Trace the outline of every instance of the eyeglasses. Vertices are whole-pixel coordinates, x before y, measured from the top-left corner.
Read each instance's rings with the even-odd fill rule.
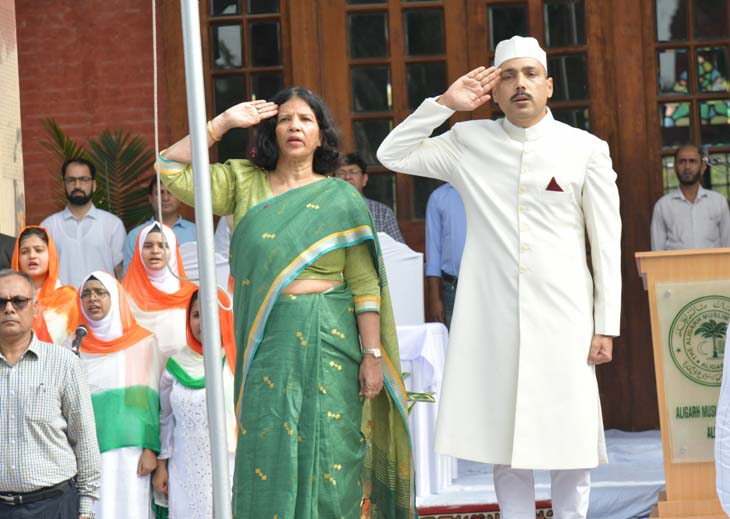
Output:
[[[92,182],[93,178],[89,176],[85,176],[83,177],[68,177],[64,178],[64,181],[66,185],[73,185],[77,183],[77,182],[83,185],[88,184]]]
[[[102,299],[109,296],[109,292],[103,289],[94,288],[96,289],[85,289],[81,294],[81,299],[88,300],[94,295],[97,299]]]
[[[21,296],[14,296],[9,298],[0,298],[0,309],[5,309],[9,302],[17,311],[24,310],[28,305],[32,298],[25,297]]]

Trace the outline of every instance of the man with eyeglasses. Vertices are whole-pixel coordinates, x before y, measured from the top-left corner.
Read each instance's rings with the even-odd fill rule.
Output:
[[[38,340],[31,327],[36,309],[34,283],[27,274],[8,269],[0,270],[0,393],[2,397],[2,411],[0,415],[0,437],[2,441],[0,452],[0,518],[11,519],[52,517],[59,519],[94,519],[93,502],[98,499],[101,474],[101,463],[93,411],[89,390],[78,360],[68,349]]]
[[[59,278],[61,283],[77,287],[88,273],[98,269],[121,277],[124,241],[126,237],[126,230],[121,220],[116,216],[106,211],[96,208],[92,201],[96,186],[96,170],[94,165],[86,159],[77,157],[66,160],[61,169],[65,192],[68,203],[64,210],[47,217],[41,224],[51,235],[57,248],[59,257]]]

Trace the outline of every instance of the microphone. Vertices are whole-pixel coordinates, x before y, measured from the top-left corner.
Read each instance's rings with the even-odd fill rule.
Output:
[[[75,337],[71,345],[71,351],[78,356],[79,354],[80,346],[83,339],[88,333],[87,326],[81,325],[76,328],[75,333]]]
[[[713,160],[710,156],[709,151],[709,147],[708,145],[704,145],[700,147],[700,152],[702,161],[709,165],[712,165],[713,161]]]

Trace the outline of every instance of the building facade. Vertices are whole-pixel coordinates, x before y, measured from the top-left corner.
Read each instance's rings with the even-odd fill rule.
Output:
[[[374,153],[384,136],[428,96],[438,95],[453,81],[472,68],[491,63],[497,41],[515,34],[535,36],[547,48],[549,71],[556,84],[550,106],[556,118],[596,134],[610,143],[622,202],[624,271],[622,337],[616,341],[614,363],[598,369],[606,426],[640,430],[658,426],[648,307],[633,253],[649,249],[649,225],[653,203],[676,184],[672,167],[672,148],[687,141],[708,146],[708,153],[720,163],[727,161],[730,150],[730,0],[201,0],[201,26],[208,110],[210,117],[243,100],[268,98],[283,85],[303,85],[324,96],[340,126],[345,151],[358,150],[370,164],[366,194],[393,206],[409,246],[423,251],[425,205],[435,181],[391,173],[378,164]],[[81,140],[106,127],[120,127],[141,134],[153,145],[152,3],[140,0],[72,0],[16,1],[27,219],[34,224],[54,209],[48,159],[39,143],[43,138],[42,119],[52,117]],[[160,125],[161,147],[187,134],[187,121],[180,10],[178,0],[157,0]],[[212,152],[219,160],[245,156],[251,136],[244,130],[229,132]],[[705,184],[728,196],[728,168],[719,164],[708,172]],[[458,113],[449,121],[501,116],[492,103],[471,114]]]

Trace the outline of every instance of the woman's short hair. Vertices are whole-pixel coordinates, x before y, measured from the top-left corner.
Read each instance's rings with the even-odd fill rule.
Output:
[[[327,174],[334,172],[337,168],[339,163],[339,136],[329,109],[325,103],[320,97],[304,87],[297,86],[285,89],[279,92],[270,100],[280,106],[296,96],[306,102],[313,111],[320,129],[321,145],[316,149],[313,159],[313,169],[316,173]],[[279,150],[276,137],[276,129],[278,118],[275,116],[260,122],[255,129],[254,147],[251,153],[251,159],[254,164],[263,169],[271,171],[275,169],[279,158]]]
[[[27,228],[22,232],[18,238],[18,244],[21,245],[28,238],[32,236],[38,236],[47,246],[49,243],[49,239],[47,233],[44,229],[36,228]]]

